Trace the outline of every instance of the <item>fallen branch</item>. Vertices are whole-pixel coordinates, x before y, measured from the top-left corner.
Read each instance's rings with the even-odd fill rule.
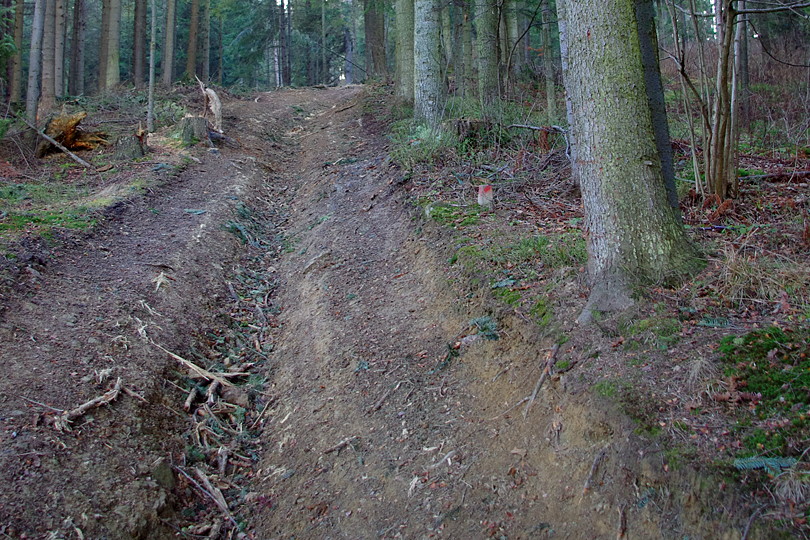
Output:
[[[92,170],[94,168],[91,164],[82,159],[51,137],[45,134],[44,130],[40,131],[26,119],[18,115],[17,118],[21,120],[37,133],[41,137],[56,147],[76,162],[81,165]]]
[[[196,386],[191,389],[184,403],[184,410],[190,411],[192,405],[198,393]]]
[[[503,416],[504,416],[524,403],[530,399],[528,395],[519,401],[514,405],[500,414],[490,419],[491,420],[495,420]]]
[[[216,394],[217,390],[221,383],[215,380],[209,386],[207,390],[207,404],[212,407],[216,401]]]
[[[90,400],[76,408],[66,412],[58,416],[54,419],[54,427],[60,431],[70,431],[70,423],[85,414],[90,409],[106,405],[117,399],[122,389],[122,379],[119,377],[116,382],[114,388],[100,396]]]
[[[541,386],[550,373],[551,370],[556,362],[556,358],[560,348],[560,344],[556,343],[553,348],[550,356],[545,366],[541,375],[536,384],[527,404],[523,414],[524,421],[527,418],[529,411],[535,400]]]
[[[152,342],[154,346],[155,346],[189,369],[200,377],[217,382],[223,386],[235,386],[231,382],[224,378],[225,377],[240,375],[248,375],[245,373],[231,373],[219,375],[204,369],[157,344],[157,343]]]
[[[566,130],[558,126],[537,126],[525,124],[512,124],[506,127],[508,129],[514,128],[527,129],[536,131],[553,132],[566,133]]]
[[[590,491],[591,483],[600,463],[605,457],[609,446],[607,446],[601,450],[594,459],[587,478],[582,491],[582,498]]]
[[[201,492],[207,496],[223,511],[236,528],[240,527],[231,514],[223,495],[219,489],[212,485],[210,481],[200,469],[194,468],[195,472],[203,483],[205,487],[198,482],[181,468],[173,465],[174,469],[179,472],[197,487]]]
[[[351,436],[341,441],[337,444],[323,451],[324,454],[328,454],[333,452],[338,451],[351,444],[354,440],[358,438],[357,436]]]
[[[402,380],[393,387],[383,394],[379,400],[371,407],[366,411],[369,413],[379,410],[383,404],[386,399],[402,385]]]
[[[457,454],[458,450],[453,450],[449,452],[440,460],[435,463],[427,468],[427,470],[432,470],[438,467],[447,462],[448,466],[452,464],[452,458]]]

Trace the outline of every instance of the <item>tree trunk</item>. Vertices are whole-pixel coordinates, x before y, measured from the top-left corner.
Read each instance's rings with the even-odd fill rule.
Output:
[[[467,97],[475,94],[476,89],[475,78],[476,67],[474,62],[473,49],[471,13],[471,8],[469,3],[465,2],[463,8],[463,15],[461,33],[461,42],[463,71],[462,80],[459,82],[462,96]]]
[[[441,58],[443,59],[442,68],[445,75],[455,74],[454,62],[456,56],[453,47],[452,24],[452,2],[448,1],[440,4],[440,30]]]
[[[147,133],[153,133],[155,128],[154,119],[154,95],[155,85],[156,63],[157,20],[156,13],[156,4],[155,0],[151,0],[151,26],[149,50],[149,73],[148,94],[147,117]]]
[[[386,56],[385,25],[385,8],[383,0],[365,0],[364,25],[366,38],[367,60],[367,73],[368,77],[385,79],[388,75]]]
[[[327,40],[326,25],[326,0],[321,0],[321,41],[320,45],[321,53],[321,82],[327,85],[330,81],[329,71],[327,63],[327,45],[326,38]]]
[[[653,0],[636,0],[636,15],[641,56],[644,72],[645,84],[651,115],[657,149],[661,164],[662,174],[669,204],[680,221],[680,209],[675,179],[672,149],[659,62],[657,33],[655,24]]]
[[[10,74],[10,95],[9,102],[12,104],[20,103],[22,95],[22,55],[23,39],[24,17],[24,0],[17,0],[15,6],[14,31],[14,37],[15,51],[11,59]]]
[[[104,89],[107,90],[112,89],[120,83],[120,52],[121,8],[122,10],[121,0],[110,0],[109,5],[110,12],[109,17],[109,32],[107,41],[108,51],[107,49]]]
[[[68,86],[70,95],[78,96],[84,93],[85,46],[86,36],[86,4],[85,0],[75,0],[73,10],[73,32],[71,46],[70,68],[69,75],[69,82]]]
[[[198,38],[199,20],[199,0],[192,0],[191,5],[191,10],[189,26],[189,31],[187,49],[186,66],[186,70],[185,74],[187,78],[193,80],[196,74]]]
[[[556,93],[556,88],[554,72],[554,62],[551,32],[551,23],[553,16],[549,0],[542,0],[542,25],[541,30],[543,53],[542,61],[543,63],[543,73],[545,82],[546,104],[546,116],[549,124],[553,124],[557,118]]]
[[[491,111],[491,107],[497,103],[500,93],[498,57],[498,0],[475,0],[475,13],[476,47],[478,58],[478,87],[482,110],[485,116]]]
[[[508,64],[510,80],[514,81],[521,69],[521,64],[522,52],[519,43],[521,32],[519,31],[518,16],[519,7],[517,0],[508,0],[505,4],[506,10],[504,15],[508,34],[508,49],[505,54]]]
[[[173,73],[175,46],[175,16],[176,0],[166,0],[165,4],[166,8],[166,13],[164,46],[162,60],[162,83],[166,86],[171,86],[173,79]]]
[[[105,89],[107,65],[107,59],[109,46],[110,6],[111,0],[102,0],[102,8],[100,39],[100,43],[98,69],[98,79],[97,83],[99,92]]]
[[[55,33],[56,9],[56,0],[47,0],[45,10],[45,22],[43,34],[42,51],[42,77],[39,109],[47,114],[55,105],[55,47],[56,37]]]
[[[134,10],[133,33],[133,82],[136,88],[144,88],[146,77],[146,53],[147,31],[147,0],[135,0]]]
[[[219,17],[219,30],[217,38],[218,50],[219,56],[218,56],[217,79],[218,86],[223,86],[224,70],[224,48],[223,44],[224,28],[224,18],[221,14]]]
[[[634,303],[631,293],[639,287],[672,281],[694,271],[698,265],[695,251],[668,205],[647,95],[637,90],[645,87],[644,69],[633,0],[566,0],[564,4],[568,64],[565,73],[565,86],[571,97],[573,113],[573,129],[577,144],[577,166],[585,211],[589,258],[588,266],[592,289],[580,322],[588,322],[593,311],[625,309]]]
[[[735,42],[735,54],[738,88],[738,100],[739,105],[738,114],[739,120],[741,125],[748,125],[750,106],[750,87],[749,64],[748,41],[748,14],[743,14],[739,16],[737,38]],[[746,10],[746,0],[739,0],[739,10]]]
[[[289,44],[287,30],[285,4],[284,0],[280,0],[278,8],[279,26],[279,44],[281,71],[281,85],[286,86],[290,84],[289,73],[286,68],[287,66],[287,59],[289,52]]]
[[[354,80],[354,45],[350,28],[346,27],[344,30],[344,39],[345,57],[344,70],[345,84],[348,85],[353,84]]]
[[[211,76],[211,0],[203,0],[202,24],[200,30],[200,41],[202,56],[200,59],[200,77],[207,85]]]
[[[59,98],[63,97],[65,93],[64,64],[65,60],[65,49],[66,13],[64,0],[55,0],[54,27],[54,86],[55,96]]]
[[[414,0],[414,47],[413,51],[414,63],[414,116],[417,121],[425,123],[433,129],[438,129],[442,118],[444,107],[444,90],[441,61],[441,5],[440,0]]]
[[[45,22],[46,0],[36,0],[35,5],[32,23],[31,40],[29,54],[29,66],[26,99],[26,116],[28,121],[33,125],[37,125],[37,121],[38,105],[40,93],[40,77],[42,65],[42,45]]]
[[[414,26],[415,22],[414,15],[414,0],[395,0],[396,32],[396,69],[395,96],[405,104],[412,104],[414,100]]]

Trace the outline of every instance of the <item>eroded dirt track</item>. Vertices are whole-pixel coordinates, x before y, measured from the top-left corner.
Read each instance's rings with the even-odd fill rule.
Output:
[[[187,466],[189,418],[183,411],[184,392],[174,384],[178,363],[155,345],[189,357],[206,335],[225,325],[223,313],[242,301],[228,286],[237,268],[247,265],[273,288],[273,325],[262,312],[259,376],[264,386],[251,394],[246,435],[255,439],[251,467],[227,465],[211,477],[244,530],[240,533],[224,518],[221,537],[284,538],[508,538],[709,537],[718,515],[704,515],[702,485],[692,477],[667,478],[657,444],[638,440],[625,419],[590,398],[571,376],[548,381],[525,421],[516,403],[531,393],[551,346],[532,325],[507,315],[497,317],[499,341],[479,337],[472,318],[496,314],[482,294],[463,294],[447,282],[447,239],[406,199],[408,184],[387,156],[386,141],[363,88],[353,87],[327,90],[291,90],[226,104],[226,115],[243,146],[214,153],[194,150],[199,160],[151,195],[120,207],[102,229],[29,274],[28,295],[10,300],[1,324],[4,377],[0,380],[1,464],[3,484],[17,488],[0,492],[0,528],[10,537],[91,538],[156,538],[193,537],[179,528],[217,513],[216,506],[172,467]],[[129,394],[76,420],[70,433],[54,430],[52,417],[105,392],[117,377],[146,403]],[[223,228],[241,208],[254,210],[271,242],[247,246]]]

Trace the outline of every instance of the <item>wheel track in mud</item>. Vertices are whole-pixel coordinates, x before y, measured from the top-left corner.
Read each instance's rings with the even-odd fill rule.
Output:
[[[387,157],[386,141],[363,89],[356,87],[331,90],[289,90],[225,105],[243,148],[208,155],[149,197],[129,202],[95,235],[66,252],[42,275],[33,277],[31,297],[17,299],[0,326],[3,337],[2,360],[13,375],[0,382],[3,480],[20,491],[0,493],[0,528],[37,539],[58,530],[67,538],[77,527],[93,538],[174,538],[175,502],[190,498],[156,482],[155,460],[182,454],[181,435],[188,426],[169,410],[185,397],[164,380],[176,365],[139,335],[139,327],[152,340],[178,352],[193,350],[202,331],[222,327],[221,310],[232,300],[224,284],[251,253],[220,227],[233,217],[237,203],[257,209],[257,214],[281,216],[267,230],[283,225],[286,253],[262,260],[267,279],[279,282],[274,302],[281,307],[264,392],[272,398],[260,421],[262,433],[255,447],[262,458],[238,485],[228,477],[229,499],[251,538],[503,537],[524,538],[554,534],[570,538],[614,537],[623,519],[638,538],[683,535],[686,520],[712,531],[713,521],[685,508],[693,489],[680,498],[669,496],[656,445],[628,435],[633,425],[562,378],[547,382],[527,421],[503,411],[532,389],[546,344],[535,329],[487,303],[480,293],[460,298],[445,274],[448,239],[407,203],[407,183]],[[93,383],[94,372],[110,368],[151,402],[146,405],[124,398],[65,436],[42,424],[49,411],[25,401],[22,395],[64,410],[102,392],[105,386]],[[497,315],[502,338],[452,348],[470,329],[471,317]],[[172,268],[167,287],[155,289],[153,263]],[[590,478],[594,489],[582,494],[583,482]],[[494,377],[509,365],[508,376]]]

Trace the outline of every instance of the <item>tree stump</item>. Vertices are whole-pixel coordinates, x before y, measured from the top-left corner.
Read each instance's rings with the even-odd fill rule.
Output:
[[[179,124],[179,129],[183,143],[189,146],[204,142],[211,146],[209,134],[209,124],[207,118],[196,116],[182,118]]]
[[[57,116],[49,120],[45,133],[68,149],[73,150],[93,150],[101,144],[108,144],[104,138],[106,134],[102,132],[87,132],[82,130],[79,125],[87,116],[87,112],[80,112],[72,115]],[[56,148],[45,139],[41,139],[36,149],[36,157],[41,158]]]
[[[143,139],[136,134],[135,134],[121,136],[115,143],[114,158],[117,161],[130,161],[144,156],[145,154]]]

